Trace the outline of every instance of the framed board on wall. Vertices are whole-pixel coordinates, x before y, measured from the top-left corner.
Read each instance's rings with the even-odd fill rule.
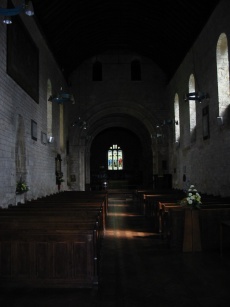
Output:
[[[31,120],[31,137],[32,139],[37,141],[37,123],[33,120]]]
[[[33,98],[36,103],[40,102],[39,101],[39,51],[37,47],[26,28],[22,22],[19,16],[16,16],[13,23],[7,28],[7,74],[24,90]]]

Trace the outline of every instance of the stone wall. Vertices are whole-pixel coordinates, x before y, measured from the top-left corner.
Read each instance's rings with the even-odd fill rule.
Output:
[[[54,143],[50,144],[41,142],[41,132],[47,133],[47,83],[49,78],[54,90],[65,84],[62,73],[47,46],[45,41],[38,30],[34,19],[25,15],[21,17],[23,23],[28,30],[32,40],[38,49],[39,55],[39,73],[38,77],[39,85],[39,98],[38,103],[34,100],[31,97],[7,72],[7,53],[10,52],[7,48],[7,25],[0,23],[0,97],[0,167],[1,171],[0,182],[0,207],[6,207],[10,204],[16,204],[16,182],[21,178],[28,183],[30,190],[25,194],[28,199],[35,198],[57,192],[55,172],[55,158],[58,152],[62,155],[64,175],[66,172],[66,154],[65,149],[61,152],[59,144],[59,105],[53,103],[53,129]],[[37,140],[31,139],[31,119],[37,123]],[[26,57],[30,56],[26,49],[25,50]],[[28,68],[29,67],[25,67],[25,72]],[[64,182],[63,187],[67,184]]]
[[[184,186],[183,175],[186,174],[186,185],[194,184],[201,193],[206,193],[215,195],[230,196],[230,179],[229,175],[230,165],[228,157],[230,153],[230,141],[229,120],[227,115],[222,126],[218,125],[217,118],[219,116],[218,105],[219,99],[218,95],[216,55],[218,38],[222,33],[226,34],[229,42],[230,36],[230,23],[229,19],[230,5],[229,1],[222,1],[219,5],[181,64],[176,73],[168,85],[167,89],[170,99],[171,116],[173,116],[174,99],[176,92],[179,96],[180,118],[180,129],[181,135],[179,147],[174,141],[170,145],[170,157],[171,155],[170,171],[173,175],[173,184],[174,188],[181,188]],[[197,121],[195,141],[191,141],[189,126],[189,117],[188,102],[184,102],[183,95],[188,92],[189,79],[190,74],[194,74],[196,87],[196,91],[204,91],[208,93],[210,98],[201,102],[194,102],[196,106]],[[205,106],[209,106],[209,120],[210,136],[207,140],[203,138],[203,124],[202,111]],[[225,91],[229,91],[228,87]],[[227,104],[229,105],[230,99]]]

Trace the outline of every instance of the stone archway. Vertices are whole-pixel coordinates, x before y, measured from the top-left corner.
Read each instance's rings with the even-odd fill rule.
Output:
[[[153,158],[152,149],[152,143],[151,136],[148,131],[144,124],[140,121],[132,116],[127,115],[123,114],[111,114],[105,117],[97,119],[94,123],[91,123],[87,131],[83,131],[78,127],[74,130],[72,128],[72,137],[70,143],[70,153],[71,151],[70,160],[71,168],[70,175],[77,180],[71,184],[71,188],[77,190],[83,190],[87,189],[90,185],[90,155],[91,147],[92,143],[99,133],[111,127],[124,128],[129,130],[137,136],[140,141],[143,152],[142,162],[143,180],[146,185],[148,185],[152,179],[153,166],[152,165]]]

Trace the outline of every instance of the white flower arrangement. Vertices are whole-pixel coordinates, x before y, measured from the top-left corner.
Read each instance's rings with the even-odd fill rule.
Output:
[[[186,197],[180,202],[182,206],[189,206],[193,208],[199,208],[202,203],[201,201],[201,197],[194,185],[190,185],[190,188],[189,186],[187,197]]]

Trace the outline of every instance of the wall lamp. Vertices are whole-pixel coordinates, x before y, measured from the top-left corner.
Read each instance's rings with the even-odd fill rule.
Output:
[[[9,6],[7,0],[7,8],[1,8],[0,6],[0,15],[2,15],[4,16],[3,21],[3,23],[8,24],[12,24],[12,19],[11,17],[19,14],[23,12],[27,15],[29,16],[33,16],[34,14],[34,10],[33,6],[32,1],[24,0],[22,0],[20,4],[18,6],[11,8]]]
[[[48,142],[49,143],[53,143],[54,141],[54,137],[50,136],[50,138],[49,136],[47,140]]]
[[[200,102],[202,102],[202,100],[207,99],[209,99],[209,97],[208,93],[202,92],[190,92],[192,93],[188,93],[184,95],[184,101],[194,100]]]
[[[61,104],[59,103],[71,102],[73,104],[75,103],[73,98],[72,94],[70,94],[62,90],[62,86],[60,90],[57,94],[54,94],[49,97],[48,101],[55,102]]]

